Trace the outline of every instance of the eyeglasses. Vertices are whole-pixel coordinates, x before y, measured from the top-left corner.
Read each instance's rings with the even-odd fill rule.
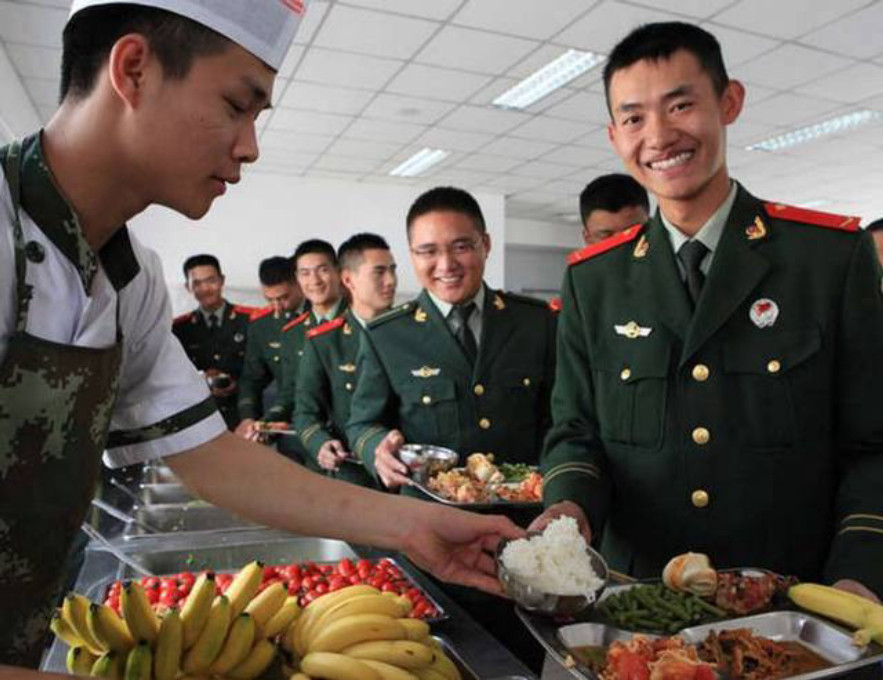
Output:
[[[443,253],[455,257],[465,256],[474,253],[478,248],[480,242],[479,239],[462,239],[443,247],[435,245],[428,245],[410,249],[412,254],[419,259],[428,261],[436,259]]]

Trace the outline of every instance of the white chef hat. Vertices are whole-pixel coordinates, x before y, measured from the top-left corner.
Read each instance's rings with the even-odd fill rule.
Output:
[[[162,9],[188,18],[210,28],[246,49],[275,70],[279,69],[303,15],[307,0],[73,0],[70,16],[89,7],[116,4],[123,2]]]

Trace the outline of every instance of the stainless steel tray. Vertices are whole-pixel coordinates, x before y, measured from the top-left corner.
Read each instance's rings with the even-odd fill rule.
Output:
[[[740,628],[750,628],[757,634],[779,641],[798,641],[834,664],[831,668],[789,677],[796,680],[811,680],[835,677],[856,669],[883,662],[883,646],[875,643],[864,649],[853,647],[851,633],[833,623],[806,613],[790,610],[783,610],[723,621],[685,629],[680,634],[689,642],[695,644],[705,639],[711,630],[726,630]],[[560,626],[551,618],[534,615],[517,607],[517,615],[547,652],[576,678],[583,680],[599,680],[597,675],[574,659],[569,650],[578,646],[606,646],[617,640],[624,641],[631,639],[634,634],[602,623],[588,622]]]
[[[139,495],[144,505],[177,504],[184,504],[198,500],[189,489],[181,483],[171,482],[157,482],[155,483],[142,483],[139,488]]]
[[[149,533],[142,528],[133,524],[127,527],[124,538],[129,540],[158,535],[184,533],[201,533],[222,530],[253,529],[260,526],[236,515],[229,511],[200,501],[181,504],[164,504],[144,506],[133,509],[132,513],[137,520],[157,529],[159,533]]]
[[[461,502],[453,501],[443,496],[417,480],[412,480],[411,485],[425,495],[435,501],[448,506],[465,509],[476,510],[497,510],[523,508],[528,509],[539,509],[542,505],[542,501],[526,502],[516,502],[499,499],[485,502]]]
[[[169,467],[163,464],[157,463],[149,463],[144,465],[143,479],[141,480],[145,483],[181,483],[181,481]]]

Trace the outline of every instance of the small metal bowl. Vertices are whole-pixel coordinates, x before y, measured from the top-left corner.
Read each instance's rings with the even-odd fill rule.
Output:
[[[586,595],[563,595],[544,592],[531,585],[525,583],[507,569],[502,561],[502,553],[509,540],[502,540],[498,546],[495,556],[499,580],[506,594],[520,606],[529,611],[556,617],[567,618],[575,617],[590,608],[599,601],[609,579],[609,569],[603,557],[591,547],[587,547],[593,569],[602,581],[602,585],[594,592],[594,598],[590,598]],[[538,532],[529,532],[528,537],[535,536]]]
[[[439,472],[448,471],[457,465],[460,456],[454,451],[440,446],[421,444],[404,444],[399,451],[399,459],[408,467],[411,477],[417,481],[422,482]]]

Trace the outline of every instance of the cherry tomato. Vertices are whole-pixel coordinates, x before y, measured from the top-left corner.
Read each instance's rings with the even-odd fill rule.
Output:
[[[301,581],[301,585],[304,589],[308,590],[312,589],[314,583],[315,577],[311,576],[305,576]]]
[[[354,575],[349,576],[348,580],[350,584],[350,585],[354,585],[361,584],[363,581],[361,577],[357,574],[352,574]]]
[[[380,590],[383,592],[388,592],[397,593],[399,592],[397,587],[394,583],[386,582],[382,584]]]
[[[328,584],[324,582],[320,582],[314,586],[313,591],[318,595],[316,596],[325,594],[329,592],[329,588]]]
[[[262,571],[262,580],[266,581],[266,580],[274,578],[277,576],[277,568],[273,566],[265,566]]]
[[[334,591],[339,590],[350,584],[344,577],[337,575],[332,575],[328,580],[328,587],[330,591]]]
[[[343,576],[347,577],[351,576],[355,572],[355,568],[351,560],[347,558],[344,558],[338,563],[337,568],[338,573]]]
[[[159,589],[153,588],[146,591],[146,594],[148,601],[151,605],[155,605],[159,601],[160,597],[160,593]]]

